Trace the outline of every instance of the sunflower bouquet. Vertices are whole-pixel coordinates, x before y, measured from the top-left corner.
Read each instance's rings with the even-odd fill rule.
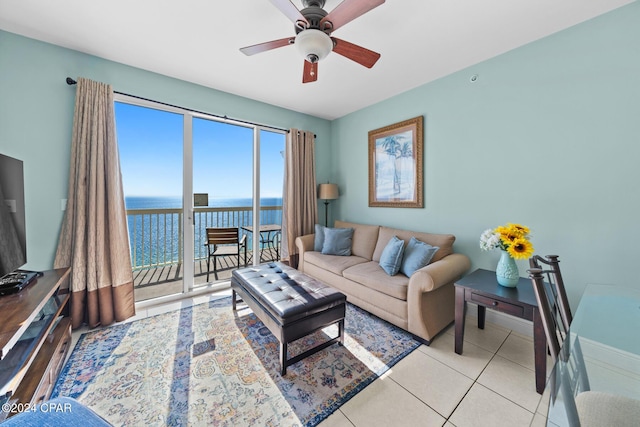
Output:
[[[480,246],[482,250],[491,250],[497,248],[508,252],[511,257],[515,259],[528,259],[533,255],[534,249],[532,244],[529,239],[529,235],[530,231],[528,227],[518,224],[509,223],[503,226],[500,226],[494,229],[488,229],[483,232],[480,238]]]

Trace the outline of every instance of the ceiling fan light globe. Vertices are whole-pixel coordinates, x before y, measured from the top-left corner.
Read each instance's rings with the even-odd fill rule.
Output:
[[[299,52],[310,62],[314,63],[326,57],[333,50],[333,42],[329,36],[322,31],[315,29],[309,29],[299,32],[295,39],[295,44]]]

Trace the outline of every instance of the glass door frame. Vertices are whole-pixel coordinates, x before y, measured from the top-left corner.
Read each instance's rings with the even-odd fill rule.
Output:
[[[195,253],[194,255],[195,225],[193,194],[193,124],[192,115],[185,111],[183,114],[183,278],[183,288],[182,295],[187,294],[193,290],[194,286],[194,273]]]

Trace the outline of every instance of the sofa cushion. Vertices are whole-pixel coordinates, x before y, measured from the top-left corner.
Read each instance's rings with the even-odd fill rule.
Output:
[[[435,253],[439,248],[420,241],[414,237],[412,237],[406,247],[400,268],[401,272],[408,277],[411,277],[415,271],[429,264]]]
[[[325,228],[324,233],[324,241],[322,249],[322,253],[328,255],[350,256],[354,229],[352,228]]]
[[[320,224],[315,224],[314,246],[314,251],[321,252],[324,242],[324,231],[326,227],[319,225]]]
[[[372,289],[398,299],[406,301],[409,278],[402,274],[398,274],[394,276],[390,276],[380,267],[379,262],[371,261],[352,266],[343,271],[344,277]]]
[[[371,261],[378,238],[378,232],[380,228],[378,225],[366,225],[341,221],[335,221],[335,227],[346,228],[353,228],[354,232],[352,246],[352,254],[366,259]],[[380,253],[381,253],[384,246],[380,249]],[[392,237],[390,235],[387,241]],[[379,261],[379,258],[375,261]]]
[[[423,242],[440,248],[434,255],[432,262],[435,262],[453,253],[453,244],[455,240],[455,236],[450,234],[435,234],[396,229],[382,226],[380,228],[378,240],[371,260],[379,262],[382,252],[390,239],[395,235],[406,242],[409,242],[410,238],[414,237]]]
[[[351,255],[350,257],[331,255],[326,255],[319,252],[312,251],[305,253],[304,260],[305,263],[309,263],[338,275],[342,276],[344,270],[354,265],[364,263],[370,261],[363,258]]]
[[[394,235],[381,254],[381,258],[379,263],[381,267],[388,275],[392,276],[398,273],[399,270],[402,263],[404,250],[404,241],[399,239]]]

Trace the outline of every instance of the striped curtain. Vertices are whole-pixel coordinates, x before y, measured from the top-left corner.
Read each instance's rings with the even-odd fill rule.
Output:
[[[110,85],[79,78],[77,82],[76,99],[73,127],[67,209],[64,216],[54,263],[54,268],[71,267],[70,281],[72,325],[74,329],[85,323],[90,327],[109,325],[115,321],[123,321],[135,314],[133,283],[128,235],[115,125],[113,91]]]
[[[298,257],[295,242],[296,237],[313,233],[317,219],[317,208],[315,162],[315,137],[312,132],[290,129],[286,142],[285,153],[285,165],[283,198],[282,241],[282,260],[288,260],[290,266],[297,268]]]

